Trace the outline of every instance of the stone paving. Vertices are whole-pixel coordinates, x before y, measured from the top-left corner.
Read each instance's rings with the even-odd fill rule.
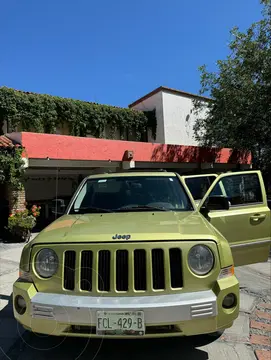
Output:
[[[266,263],[254,264],[237,269],[237,275],[240,281],[241,291],[245,291],[250,299],[254,298],[254,302],[250,312],[249,313],[249,336],[250,344],[258,360],[271,360],[271,282],[271,259]],[[247,271],[247,276],[245,279],[242,272]]]
[[[250,325],[250,340],[252,347],[255,351],[258,360],[271,360],[271,302],[270,296],[266,295],[265,300],[267,301],[263,302],[260,298],[256,305],[255,310],[251,316]]]
[[[167,339],[136,341],[105,341],[89,339],[55,338],[44,336],[40,336],[24,331],[16,322],[13,317],[11,298],[12,286],[18,275],[18,267],[22,244],[0,245],[0,359],[20,360],[55,359],[95,359],[100,360],[111,359],[117,355],[118,360],[136,359],[145,360],[179,359],[200,360],[270,360],[270,350],[271,304],[270,278],[271,262],[242,267],[235,270],[240,283],[241,290],[240,315],[231,328],[226,330],[220,338],[214,338],[212,343],[205,342],[206,339],[197,340],[188,338],[180,339]]]

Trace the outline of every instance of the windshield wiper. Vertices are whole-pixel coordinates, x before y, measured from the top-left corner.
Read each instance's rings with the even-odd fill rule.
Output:
[[[76,213],[107,213],[111,213],[112,211],[113,210],[96,207],[93,207],[89,206],[87,207],[74,208],[73,211]]]
[[[115,211],[119,212],[132,211],[138,210],[138,211],[142,210],[146,210],[163,211],[167,211],[171,209],[161,208],[163,207],[157,207],[145,205],[139,205],[137,206],[129,206],[120,208],[115,210]]]

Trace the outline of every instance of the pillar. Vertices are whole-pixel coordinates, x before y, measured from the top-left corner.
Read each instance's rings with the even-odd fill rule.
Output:
[[[15,210],[20,210],[20,211],[25,209],[25,200],[26,202],[25,195],[25,190],[23,186],[23,188],[18,190],[14,189],[8,185],[8,197],[10,213],[14,214],[17,211]]]

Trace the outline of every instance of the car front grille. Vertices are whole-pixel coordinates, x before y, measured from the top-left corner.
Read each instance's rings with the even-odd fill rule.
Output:
[[[180,248],[168,248],[170,249],[156,248],[150,249],[139,249],[95,250],[85,250],[81,251],[69,250],[64,253],[63,289],[72,291],[76,290],[90,292],[110,292],[123,293],[131,291],[135,292],[158,291],[166,290],[167,284],[172,289],[179,289],[183,287],[182,261],[182,253]]]

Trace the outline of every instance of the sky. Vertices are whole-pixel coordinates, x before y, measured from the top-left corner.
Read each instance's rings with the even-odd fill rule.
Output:
[[[214,70],[217,59],[224,59],[228,53],[229,32],[232,27],[238,25],[243,31],[253,22],[261,19],[261,7],[258,0],[114,0],[0,0],[0,86],[6,86],[21,90],[42,93],[124,107],[159,86],[166,86],[193,93],[198,93],[200,88],[200,74],[197,68],[205,63],[209,70]]]

